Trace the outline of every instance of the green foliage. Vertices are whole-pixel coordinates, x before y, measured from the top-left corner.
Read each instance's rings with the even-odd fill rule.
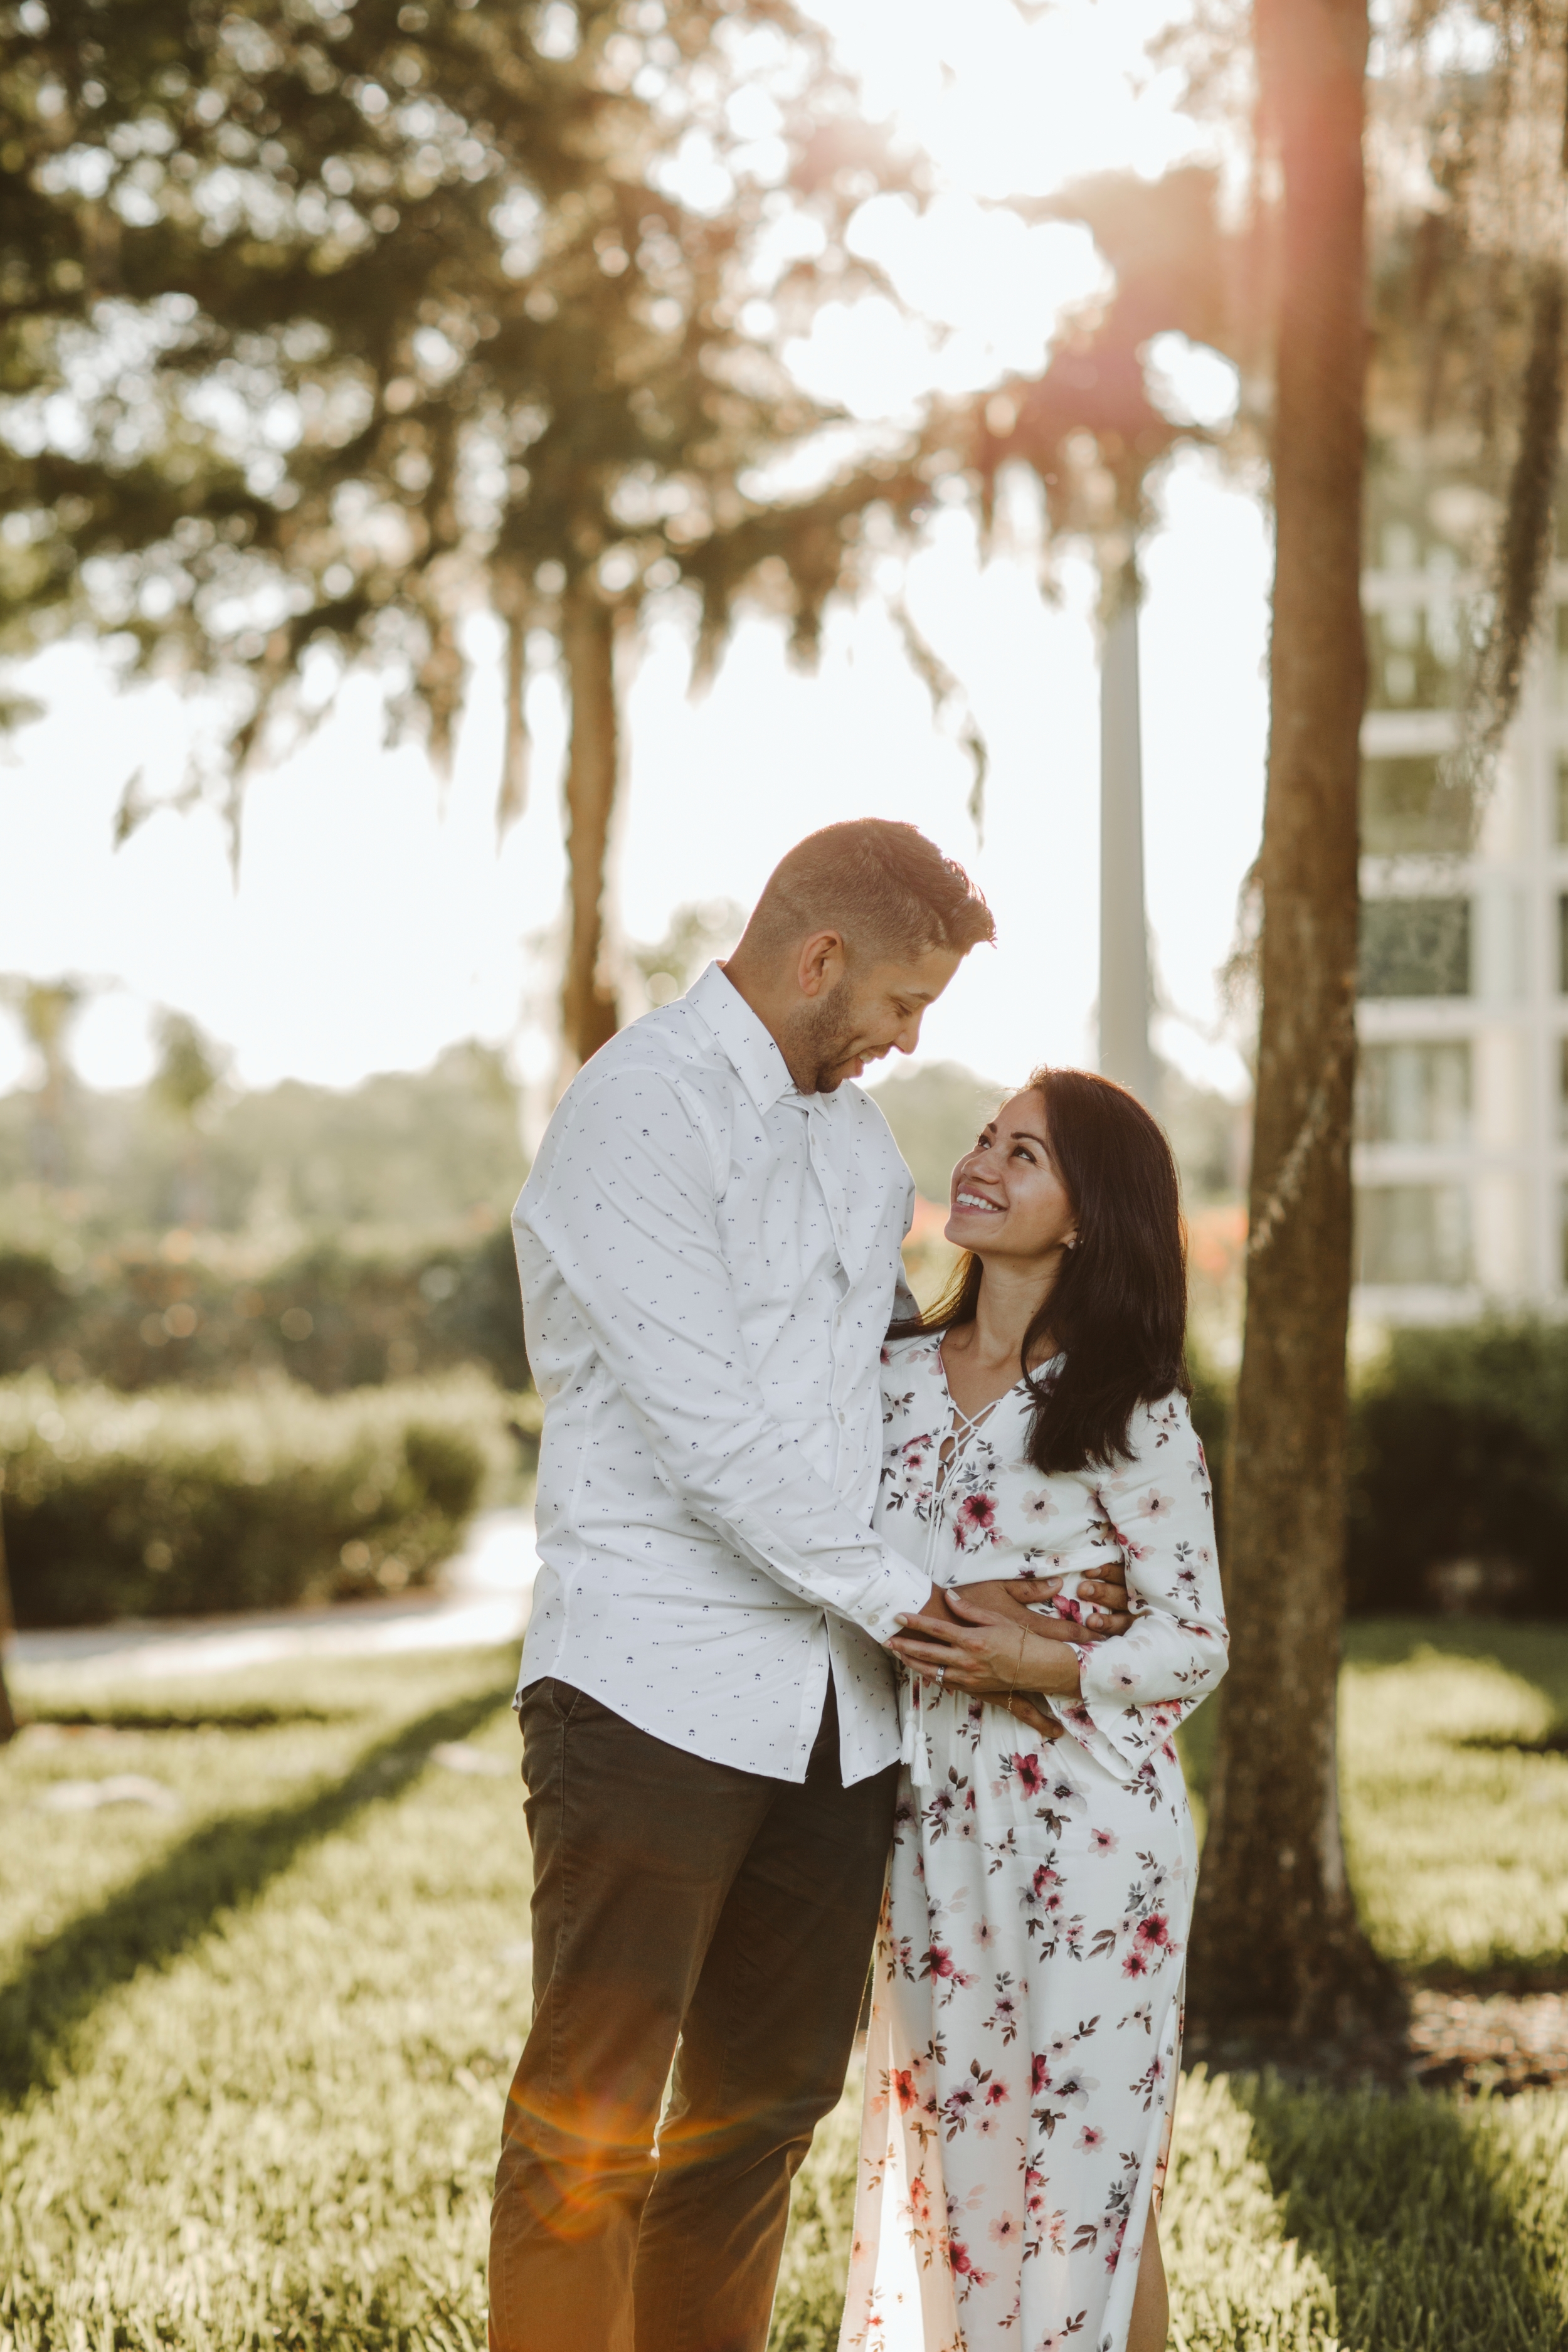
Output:
[[[1364,1611],[1420,1607],[1426,1600],[1425,1575],[1435,1564],[1464,1559],[1502,1559],[1529,1572],[1531,1609],[1556,1617],[1568,1611],[1568,1325],[1526,1319],[1393,1333],[1384,1355],[1357,1386],[1352,1401],[1349,1548],[1351,1605]]]
[[[994,1114],[1005,1090],[955,1063],[942,1062],[908,1071],[896,1070],[868,1091],[883,1113],[922,1197],[942,1206],[948,1202],[952,1172],[958,1160],[973,1148],[979,1130]]]
[[[6,1221],[15,1232],[32,1202],[35,1223],[49,1223],[52,1196],[28,1188],[45,1157],[61,1161],[55,1181],[68,1188],[63,1231],[49,1239],[121,1241],[174,1225],[265,1234],[275,1256],[283,1236],[357,1226],[398,1227],[428,1234],[476,1229],[505,1216],[525,1173],[516,1090],[497,1052],[471,1042],[449,1048],[426,1072],[379,1074],[348,1092],[291,1081],[253,1093],[208,1092],[195,1127],[168,1118],[162,1084],[112,1094],[64,1087],[53,1110],[41,1094],[18,1091],[0,1097],[0,1186],[12,1194]],[[218,1050],[197,1034],[193,1043],[201,1064],[216,1068]],[[62,1130],[45,1143],[37,1129],[47,1116]],[[181,1085],[199,1084],[199,1072],[182,1064]]]
[[[125,1615],[151,1616],[272,1607],[391,1590],[423,1580],[454,1548],[489,1471],[506,1464],[501,1399],[478,1377],[361,1392],[328,1402],[281,1382],[242,1396],[155,1392],[131,1401],[97,1389],[58,1390],[36,1374],[0,1386],[0,1446],[7,1558],[16,1621],[23,1625],[71,1624]]]
[[[863,2069],[858,2061],[852,2066],[841,2102],[818,2130],[793,2188],[789,2234],[778,2280],[768,2352],[824,2352],[837,2345],[851,2241],[856,2182],[859,2155]]]
[[[631,947],[631,959],[640,972],[655,1007],[684,993],[712,958],[728,956],[740,939],[746,924],[746,911],[732,900],[721,899],[678,904],[661,941]]]
[[[218,1087],[223,1076],[223,1059],[188,1015],[165,1012],[160,1024],[160,1061],[150,1091],[154,1100],[178,1121],[192,1124]]]
[[[844,561],[843,537],[820,499],[799,512],[761,508],[741,487],[757,463],[821,418],[784,375],[775,348],[818,282],[839,290],[857,274],[838,231],[884,163],[821,64],[821,36],[784,1],[584,0],[570,10],[487,0],[360,0],[353,9],[276,0],[233,11],[210,0],[32,0],[7,7],[0,104],[0,273],[10,310],[0,381],[25,404],[0,446],[0,493],[22,525],[5,545],[0,614],[16,642],[79,612],[177,664],[244,690],[243,758],[312,647],[402,671],[404,709],[422,708],[437,757],[447,750],[465,685],[458,620],[485,596],[508,630],[511,724],[502,819],[517,807],[526,632],[558,625],[560,593],[584,582],[610,605],[689,578],[716,629],[740,581],[784,554],[778,594],[807,639]],[[758,252],[784,207],[805,215],[819,257],[782,267]],[[697,204],[678,197],[678,153],[709,153],[711,183]],[[771,341],[746,332],[747,296],[765,292],[778,307]],[[732,128],[737,91],[764,137]],[[128,796],[124,830],[146,811]]]
[[[58,1381],[97,1380],[128,1392],[167,1383],[227,1387],[282,1374],[323,1392],[446,1370],[462,1363],[481,1363],[502,1387],[522,1389],[529,1380],[514,1253],[509,1228],[463,1246],[357,1247],[323,1241],[276,1262],[251,1246],[208,1239],[199,1252],[182,1235],[177,1255],[150,1245],[103,1252],[81,1265],[68,1244],[64,1255],[37,1250],[0,1252],[0,1374],[41,1369]]]
[[[445,1772],[430,1750],[460,1738],[515,1769],[510,1654],[261,1669],[226,1677],[204,1708],[184,1683],[103,1700],[89,1729],[82,1679],[59,1669],[18,1677],[32,1727],[0,1759],[0,1808],[48,1832],[0,1841],[0,2352],[100,2341],[198,2352],[260,2343],[336,2352],[466,2352],[483,2342],[485,2237],[504,2092],[528,2021],[527,1860],[516,1779]],[[1568,2341],[1562,2249],[1568,2241],[1568,2116],[1559,2095],[1529,2091],[1504,2102],[1337,2090],[1196,2071],[1182,2085],[1163,2226],[1178,2344],[1194,2352],[1559,2352]],[[1422,1653],[1420,1627],[1356,1627],[1342,1706],[1351,1861],[1364,1902],[1373,1873],[1392,1889],[1373,1935],[1403,1918],[1458,1919],[1447,1965],[1466,1963],[1468,1921],[1451,1903],[1462,1878],[1521,1948],[1536,1931],[1517,1870],[1495,1865],[1499,1821],[1544,1824],[1531,1755],[1497,1750],[1501,1775],[1485,1800],[1449,1801],[1477,1737],[1509,1735],[1568,1702],[1568,1635],[1480,1627]],[[770,2352],[830,2352],[837,2338],[859,2125],[855,2080],[798,2176]],[[156,1778],[179,1800],[178,1811],[33,1812],[52,1780],[113,1772]],[[1422,1750],[1420,1791],[1388,1780],[1409,1745]]]

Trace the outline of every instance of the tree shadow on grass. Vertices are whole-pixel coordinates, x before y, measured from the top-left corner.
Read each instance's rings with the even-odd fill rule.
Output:
[[[51,2077],[74,2036],[101,2000],[145,1967],[163,1967],[196,1940],[224,1909],[251,1901],[303,1851],[336,1832],[364,1807],[398,1797],[425,1767],[435,1744],[462,1739],[510,1699],[514,1677],[437,1708],[368,1748],[345,1777],[314,1794],[264,1811],[226,1816],[197,1830],[140,1877],[34,1952],[22,1972],[0,1989],[0,2099],[14,2103]]]
[[[137,1733],[209,1731],[245,1732],[307,1725],[323,1725],[349,1720],[354,1710],[302,1704],[243,1703],[219,1706],[194,1701],[189,1707],[150,1706],[116,1698],[97,1706],[44,1704],[28,1707],[22,1719],[23,1729],[41,1727],[77,1731],[108,1731]]]
[[[1253,2117],[1253,2145],[1282,2204],[1284,2232],[1315,2259],[1336,2290],[1339,2341],[1368,2352],[1562,2352],[1568,2347],[1561,2252],[1537,2210],[1531,2184],[1497,2126],[1509,2113],[1486,2101],[1467,2106],[1426,2094],[1292,2085],[1277,2074],[1231,2078],[1231,2092]]]

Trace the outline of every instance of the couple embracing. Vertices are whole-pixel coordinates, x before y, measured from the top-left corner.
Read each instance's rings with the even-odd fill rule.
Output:
[[[539,1576],[518,1697],[534,1874],[534,2016],[508,2100],[490,2238],[491,2352],[763,2352],[794,2172],[842,2087],[871,1966],[864,2124],[842,2347],[890,2352],[1158,2352],[1168,2323],[1155,2218],[1169,2138],[1196,1848],[1172,1733],[1225,1670],[1226,1641],[1205,1465],[1186,1409],[1184,1268],[1175,1172],[1163,1133],[1131,1096],[1094,1075],[1046,1068],[1001,1108],[953,1172],[949,1237],[964,1254],[950,1297],[922,1318],[899,1272],[914,1191],[880,1111],[851,1081],[890,1049],[913,1050],[923,1013],[994,923],[969,878],[910,826],[870,821],[831,825],[793,849],[772,877],[731,960],[618,1035],[581,1071],[553,1118],[514,1218],[531,1364],[546,1408],[538,1493]]]

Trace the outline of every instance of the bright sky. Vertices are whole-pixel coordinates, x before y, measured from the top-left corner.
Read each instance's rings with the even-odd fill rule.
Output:
[[[216,815],[161,814],[115,854],[110,824],[126,776],[140,766],[152,793],[178,789],[199,715],[163,688],[121,695],[90,648],[57,647],[23,680],[47,715],[16,737],[0,772],[0,969],[47,977],[71,971],[110,984],[79,1024],[75,1059],[89,1083],[132,1083],[147,1074],[151,1007],[177,1005],[235,1050],[237,1076],[257,1086],[290,1075],[345,1086],[375,1069],[420,1066],[458,1037],[511,1040],[522,1074],[538,1083],[552,1060],[542,1015],[549,974],[537,940],[557,919],[564,873],[559,793],[564,715],[553,678],[535,677],[531,804],[498,858],[492,823],[501,719],[492,632],[474,625],[475,688],[445,799],[418,751],[385,749],[374,685],[356,680],[301,751],[250,787],[241,887],[234,894]],[[628,759],[615,877],[618,919],[631,938],[657,940],[681,901],[724,897],[749,903],[784,848],[813,825],[863,813],[913,820],[971,868],[996,910],[999,947],[975,955],[926,1023],[921,1058],[955,1058],[1004,1080],[1042,1058],[1093,1060],[1098,894],[1098,688],[1091,575],[1081,559],[1063,564],[1059,601],[1042,602],[1026,514],[983,563],[969,519],[945,511],[901,582],[917,622],[968,692],[992,753],[983,845],[964,814],[971,772],[910,671],[893,625],[878,599],[832,615],[817,676],[792,673],[774,625],[742,625],[708,695],[688,698],[689,646],[677,613],[653,618],[628,698]],[[1030,25],[1001,0],[813,0],[876,111],[890,110],[933,157],[948,191],[922,220],[888,199],[868,209],[861,238],[931,328],[915,328],[885,302],[829,313],[795,359],[804,380],[868,418],[899,414],[931,383],[955,390],[1040,364],[1055,316],[1099,282],[1088,238],[1065,226],[1030,231],[982,200],[1047,189],[1090,169],[1131,165],[1152,175],[1205,142],[1142,56],[1170,0],[1065,0]],[[1156,1042],[1194,1074],[1234,1088],[1241,1069],[1229,1047],[1215,1045],[1215,972],[1230,945],[1238,884],[1255,851],[1261,812],[1268,544],[1258,499],[1194,452],[1172,467],[1146,559],[1143,711],[1148,898],[1166,1017]],[[1220,414],[1230,395],[1221,362],[1178,348],[1160,355],[1196,414]],[[24,1075],[20,1035],[0,1022],[0,1087]]]

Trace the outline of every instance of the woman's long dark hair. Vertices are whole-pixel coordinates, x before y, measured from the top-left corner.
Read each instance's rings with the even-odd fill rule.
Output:
[[[1026,1083],[1044,1098],[1050,1146],[1078,1220],[1077,1245],[1065,1253],[1057,1283],[1026,1333],[1020,1364],[1035,1404],[1026,1453],[1042,1474],[1109,1466],[1128,1455],[1131,1415],[1138,1404],[1192,1389],[1185,1363],[1186,1290],[1185,1244],[1174,1160],[1163,1130],[1131,1092],[1093,1072],[1042,1067]],[[974,1320],[984,1272],[979,1257],[964,1256],[946,1294],[918,1321],[896,1327],[894,1336],[953,1328]],[[1028,1368],[1047,1339],[1065,1360],[1050,1378],[1035,1375]]]

